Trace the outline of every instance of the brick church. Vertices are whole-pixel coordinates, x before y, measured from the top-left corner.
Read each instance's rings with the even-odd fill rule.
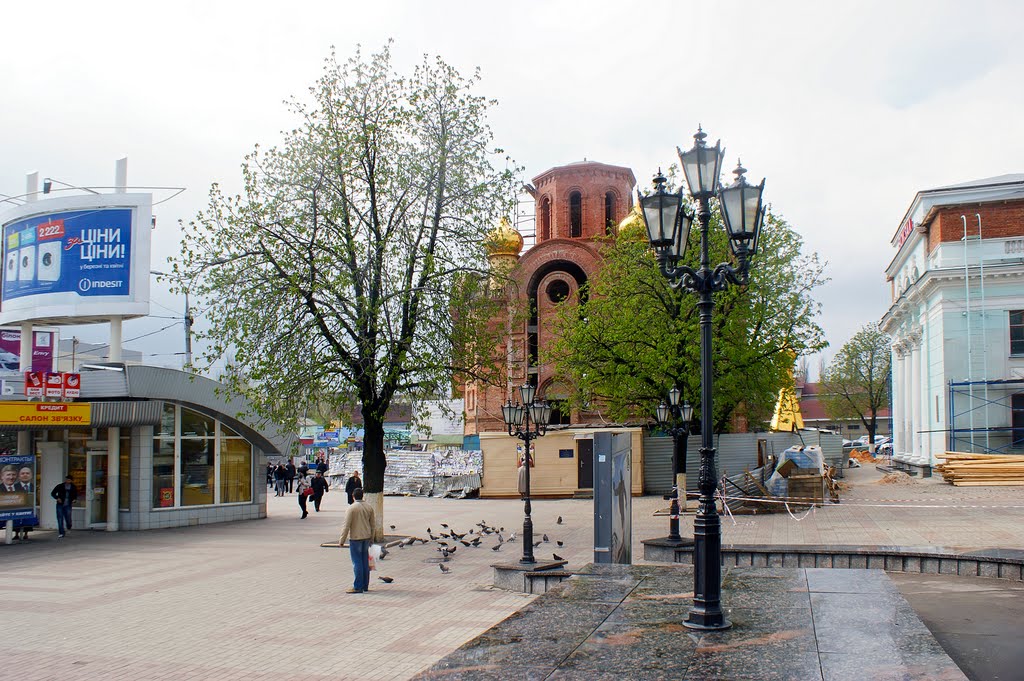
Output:
[[[524,241],[520,233],[506,221],[491,234],[487,245],[492,268],[511,273],[509,310],[520,309],[527,312],[512,322],[506,345],[508,386],[502,387],[468,384],[465,390],[465,433],[469,436],[491,433],[496,436],[506,431],[500,406],[511,396],[518,399],[518,387],[527,381],[537,387],[537,396],[553,405],[551,423],[583,427],[601,422],[598,414],[575,409],[568,403],[569,385],[540,359],[553,337],[551,327],[557,304],[567,299],[578,301],[582,289],[600,266],[600,245],[617,236],[621,229],[642,229],[642,220],[633,209],[634,174],[629,168],[591,161],[582,161],[550,169],[537,176],[527,188],[535,203],[536,244],[522,254]],[[543,462],[546,437],[537,441],[538,469]],[[567,473],[563,488],[575,488],[576,475]],[[587,453],[574,446],[572,458],[586,458]],[[580,481],[585,481],[588,461],[581,461]],[[562,458],[569,456],[566,449],[561,449]]]

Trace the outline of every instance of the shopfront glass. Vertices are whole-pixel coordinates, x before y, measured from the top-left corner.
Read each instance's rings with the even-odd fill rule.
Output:
[[[86,497],[87,505],[88,523],[92,525],[105,524],[107,520],[107,508],[109,499],[108,478],[108,459],[106,453],[97,454],[92,453],[88,455],[87,469],[89,484],[85,489],[85,494],[78,494]]]
[[[252,475],[253,457],[251,444],[237,433],[215,419],[187,408],[166,403],[161,424],[157,427],[153,443],[153,509],[252,502]]]

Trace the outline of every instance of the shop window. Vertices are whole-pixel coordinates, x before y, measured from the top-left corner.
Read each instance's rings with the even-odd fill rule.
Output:
[[[182,436],[181,441],[181,470],[180,474],[181,506],[209,505],[214,504],[215,474],[215,440],[211,438],[189,438]]]
[[[1009,311],[1010,350],[1010,354],[1015,356],[1020,355],[1024,355],[1024,310]]]
[[[169,436],[173,437],[176,434],[175,429],[175,424],[176,408],[174,404],[170,403],[164,403],[160,424],[157,428],[156,435],[161,436]]]
[[[176,506],[174,465],[175,459],[175,444],[173,439],[159,439],[154,439],[153,464],[153,478],[152,482],[153,498],[153,508],[160,508]]]
[[[252,501],[252,446],[242,438],[228,437],[221,437],[220,442],[220,503],[235,503]]]
[[[121,433],[119,447],[119,477],[118,500],[118,507],[120,511],[130,511],[130,490],[131,442],[130,431],[127,429],[121,429]]]
[[[580,192],[574,190],[569,197],[569,207],[570,237],[576,238],[582,236],[582,196]]]
[[[154,438],[153,469],[153,509],[251,502],[253,497],[253,452],[251,444],[231,428],[210,417],[180,406],[170,404],[165,407],[165,415],[171,415],[160,427],[161,433]]]

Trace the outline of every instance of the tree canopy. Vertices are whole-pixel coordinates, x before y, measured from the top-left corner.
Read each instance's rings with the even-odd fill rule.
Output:
[[[366,59],[360,51],[341,64],[332,52],[308,97],[289,102],[297,124],[276,147],[251,151],[242,164],[243,192],[237,196],[226,196],[217,184],[211,188],[208,208],[184,227],[183,252],[174,264],[176,277],[205,302],[209,322],[207,362],[233,351],[235,374],[228,378],[230,389],[249,398],[263,417],[291,425],[313,404],[321,411],[353,404],[360,406],[364,422],[364,484],[368,493],[381,493],[385,466],[383,416],[395,398],[414,400],[446,394],[459,371],[485,372],[489,364],[471,352],[497,343],[486,323],[493,298],[479,293],[488,280],[483,240],[511,204],[514,171],[494,142],[485,117],[494,102],[475,93],[480,73],[465,78],[441,59],[427,57],[407,76],[397,74],[387,46]]]
[[[674,384],[680,388],[683,398],[700,411],[699,324],[696,295],[669,287],[645,238],[624,235],[602,248],[603,267],[588,283],[588,296],[578,307],[574,300],[564,303],[559,315],[559,338],[547,357],[577,390],[577,402],[598,406],[616,420],[647,420]],[[827,345],[815,320],[819,310],[811,292],[826,281],[818,256],[801,254],[802,238],[780,217],[769,211],[747,286],[733,286],[714,295],[713,337],[714,427],[718,432],[728,430],[733,416],[742,413],[755,427],[769,419],[779,390],[789,380],[795,356],[816,351]],[[730,259],[725,233],[715,212],[710,228],[709,245],[712,264]],[[684,262],[694,267],[698,266],[699,230],[694,228]]]
[[[829,417],[834,420],[859,420],[867,430],[872,442],[877,429],[877,414],[889,404],[889,382],[891,370],[891,338],[879,329],[878,324],[870,323],[861,328],[839,351],[825,370],[819,391],[819,399]]]

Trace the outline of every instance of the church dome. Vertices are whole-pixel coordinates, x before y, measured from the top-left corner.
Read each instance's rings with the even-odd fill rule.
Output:
[[[523,237],[511,224],[507,217],[503,217],[498,227],[488,233],[483,244],[489,256],[502,255],[518,256],[522,250],[524,245]]]
[[[629,213],[618,225],[617,230],[619,238],[630,240],[647,241],[647,229],[639,205],[635,205]]]

